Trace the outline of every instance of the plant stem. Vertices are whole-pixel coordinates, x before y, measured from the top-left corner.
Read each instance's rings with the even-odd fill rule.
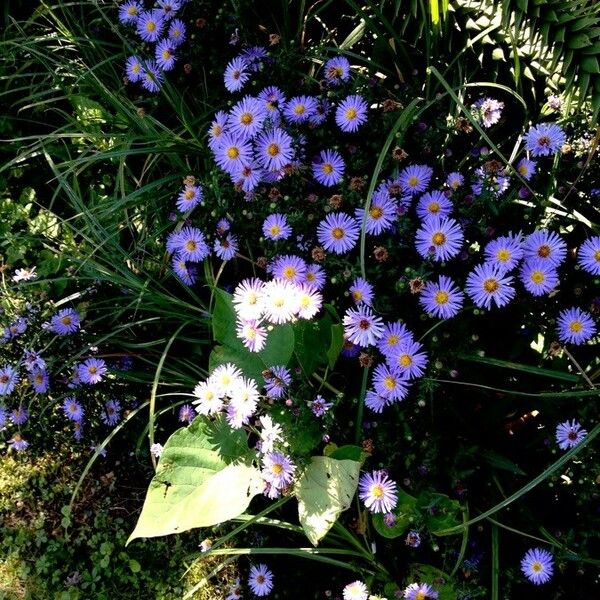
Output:
[[[362,436],[362,427],[364,408],[364,401],[367,384],[368,381],[369,367],[364,367],[360,395],[359,393],[357,412],[355,428],[355,444],[359,443]]]

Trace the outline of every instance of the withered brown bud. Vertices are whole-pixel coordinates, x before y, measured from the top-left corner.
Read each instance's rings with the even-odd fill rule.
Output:
[[[144,108],[142,107],[138,107],[136,113],[137,111],[138,116],[143,118],[144,117],[145,117],[146,112]]]
[[[334,194],[336,195],[332,195],[329,199],[329,205],[332,209],[336,210],[340,208],[342,206],[343,202],[343,197],[338,194]]]
[[[256,258],[256,265],[260,268],[261,268],[265,269],[268,263],[268,259],[266,257],[262,256]]]
[[[483,168],[486,173],[494,174],[500,172],[503,168],[503,164],[496,160],[489,160],[484,163]]]
[[[370,354],[363,352],[361,352],[358,358],[359,363],[361,367],[371,367],[373,364],[373,358]]]
[[[183,69],[185,74],[188,75],[192,72],[193,69],[191,64],[190,63],[186,63],[185,65],[184,63]]]
[[[202,18],[197,18],[195,22],[196,29],[197,28],[202,29],[206,26],[207,22],[206,19]]]
[[[401,148],[397,146],[392,150],[392,158],[397,161],[400,162],[404,160],[408,157],[408,154]]]
[[[269,37],[269,43],[271,46],[279,44],[280,40],[280,36],[277,34],[270,34]]]
[[[373,453],[374,449],[374,443],[372,439],[364,439],[362,443],[362,447],[364,451],[369,453]]]
[[[363,189],[364,188],[366,184],[365,180],[361,177],[356,176],[351,178],[350,183],[350,188],[355,191],[359,191]]]
[[[424,280],[421,278],[417,277],[409,281],[409,288],[411,293],[414,294],[419,294],[422,290],[424,288],[425,284]]]
[[[278,200],[281,196],[281,193],[279,189],[275,187],[272,187],[269,191],[268,196],[270,200],[274,201]]]
[[[318,246],[314,248],[313,248],[311,252],[312,259],[316,262],[321,262],[325,259],[326,255],[326,254],[323,248],[319,246]]]
[[[470,133],[473,131],[473,127],[468,119],[464,117],[458,117],[455,121],[454,127],[457,131],[465,133]]]
[[[374,248],[373,253],[375,259],[379,262],[384,262],[388,259],[389,255],[389,254],[388,250],[384,247],[382,246],[378,246]]]
[[[402,107],[401,103],[391,99],[386,99],[383,103],[383,111],[386,112],[391,112],[398,109]]]
[[[187,175],[183,180],[183,185],[186,186],[193,186],[195,185],[197,180],[196,180],[195,176],[191,175]]]

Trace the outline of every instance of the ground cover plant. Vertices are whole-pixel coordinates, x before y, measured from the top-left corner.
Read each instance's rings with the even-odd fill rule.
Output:
[[[33,199],[47,225],[6,231],[0,374],[1,426],[7,454],[19,463],[40,462],[46,451],[77,453],[80,472],[63,506],[62,533],[42,540],[44,569],[57,544],[69,557],[47,590],[72,597],[115,595],[99,570],[82,577],[69,549],[70,531],[89,478],[123,462],[140,494],[127,499],[127,519],[98,523],[100,553],[127,563],[119,581],[160,597],[294,597],[300,578],[305,598],[504,598],[588,595],[598,588],[597,481],[597,328],[600,264],[598,149],[593,84],[565,87],[565,79],[529,69],[526,83],[520,74],[522,56],[498,24],[494,48],[468,39],[474,3],[366,3],[287,3],[264,8],[241,2],[217,9],[212,3],[159,0],[44,6],[26,23],[13,21],[4,43],[6,97],[19,108],[9,128],[22,127],[3,169],[15,194],[22,173],[38,168],[36,182],[21,200]],[[152,554],[171,551],[170,567],[153,574]],[[6,205],[15,223],[24,213],[8,195]],[[113,527],[119,532],[109,547],[102,536]],[[16,57],[26,64],[17,77],[11,59]],[[109,489],[106,511],[122,492]]]

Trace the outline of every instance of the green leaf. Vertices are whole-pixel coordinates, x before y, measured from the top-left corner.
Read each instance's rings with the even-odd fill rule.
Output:
[[[240,458],[247,460],[248,452],[245,431],[231,429],[227,435],[220,420],[214,424],[204,417],[197,417],[190,427],[179,429],[170,437],[165,446],[155,475],[150,483],[146,498],[137,524],[127,543],[141,537],[153,537],[182,532],[197,527],[207,527],[232,519],[245,511],[253,497],[263,490],[263,482],[259,470],[249,464],[236,462],[235,450],[240,449]]]
[[[324,453],[328,456],[337,460],[352,460],[364,464],[365,461],[371,454],[365,451],[361,447],[353,445],[345,445],[340,447],[331,449],[331,451]]]
[[[269,332],[265,347],[258,355],[266,368],[278,365],[287,365],[292,357],[294,350],[294,331],[291,325],[285,324],[276,326]]]
[[[282,425],[285,432],[285,436],[294,454],[303,455],[308,455],[321,442],[322,436],[321,426],[310,412],[301,411],[299,416],[294,416],[289,409],[284,409],[277,411],[272,411],[271,415],[274,421]]]
[[[222,346],[216,346],[211,352],[209,356],[209,372],[212,372],[217,366],[227,363],[233,363],[240,368],[245,375],[259,382],[262,380],[262,372],[265,368],[264,364],[257,353],[251,353],[243,349],[236,349],[224,345]]]
[[[416,508],[417,499],[400,489],[398,491],[398,502],[393,512],[395,519],[394,525],[390,527],[384,523],[384,515],[380,513],[373,514],[373,523],[374,527],[379,534],[386,538],[392,539],[401,536],[418,518],[418,512]]]
[[[491,450],[479,451],[479,456],[493,467],[511,472],[520,475],[526,475],[526,473],[517,465],[506,457]]]
[[[435,536],[438,530],[442,530],[453,527],[462,522],[461,515],[461,506],[459,502],[451,499],[446,495],[434,492],[422,492],[417,499],[417,507],[422,513],[427,527]]]
[[[338,460],[323,456],[314,456],[298,482],[295,491],[298,501],[299,520],[310,542],[316,546],[327,533],[337,520],[340,514],[350,506],[358,485],[360,462],[349,460]]]
[[[223,290],[218,288],[214,288],[215,300],[215,304],[212,315],[212,322],[213,336],[216,341],[224,345],[230,346],[231,348],[245,350],[241,340],[237,337],[235,329],[236,315],[231,295]]]
[[[327,351],[327,355],[329,362],[329,368],[333,368],[338,358],[343,347],[344,341],[343,335],[344,331],[343,325],[338,323],[331,325],[331,342],[328,350]]]
[[[137,573],[141,571],[141,567],[140,563],[136,560],[134,559],[130,559],[128,565],[129,563],[129,567],[132,572],[133,573]]]
[[[327,357],[324,350],[330,345],[331,327],[331,319],[328,314],[321,319],[314,321],[299,320],[294,326],[295,344],[294,351],[297,359],[304,373],[307,377],[314,373],[316,369],[319,365],[327,363]]]

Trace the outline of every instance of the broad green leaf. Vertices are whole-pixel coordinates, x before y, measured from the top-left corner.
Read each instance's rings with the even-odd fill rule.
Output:
[[[393,512],[395,519],[395,523],[391,526],[386,525],[383,514],[377,513],[373,515],[373,525],[377,532],[384,537],[392,539],[403,535],[408,528],[417,520],[419,515],[416,509],[417,499],[400,489],[398,491],[398,502]]]
[[[285,324],[276,326],[269,332],[266,342],[265,348],[258,354],[265,368],[271,367],[277,365],[287,365],[292,357],[294,350],[294,332],[291,325]]]
[[[259,470],[249,464],[246,435],[243,430],[225,430],[226,425],[220,419],[213,423],[204,417],[197,417],[190,427],[177,430],[166,443],[155,475],[150,483],[146,498],[137,524],[127,543],[139,537],[153,537],[183,532],[193,528],[211,526],[232,519],[245,511],[253,497],[263,490],[263,482]],[[245,459],[245,463],[236,459]]]
[[[299,455],[308,455],[315,447],[319,445],[322,439],[322,431],[320,423],[314,417],[310,412],[302,411],[297,417],[292,414],[288,408],[276,411],[272,411],[271,415],[274,421],[282,425],[287,440],[293,453]]]
[[[212,326],[214,339],[221,344],[228,346],[237,350],[245,350],[244,346],[236,334],[236,315],[233,304],[232,295],[218,288],[214,288],[215,300],[215,304],[212,315]]]
[[[209,356],[209,372],[212,372],[217,366],[227,363],[233,363],[240,368],[245,375],[259,382],[262,381],[262,372],[265,368],[264,364],[257,353],[251,353],[247,351],[233,348],[229,346],[222,345],[214,347]]]
[[[299,320],[294,326],[295,343],[294,352],[299,363],[306,376],[310,376],[316,369],[319,365],[328,363],[328,359],[325,353],[330,344],[331,329],[331,318],[326,314],[323,318],[313,321]]]
[[[434,535],[439,531],[452,527],[462,522],[461,515],[461,506],[459,502],[450,498],[446,495],[433,492],[422,492],[417,499],[417,507],[423,514],[424,520],[427,527]]]
[[[339,447],[335,447],[334,443],[325,448],[325,455],[338,460],[353,460],[364,464],[365,460],[371,455],[359,446],[351,445],[346,445]],[[329,446],[334,446],[328,451]]]
[[[516,464],[508,458],[491,450],[484,450],[479,452],[479,456],[493,467],[511,472],[520,475],[526,475],[526,473]]]
[[[338,323],[331,326],[331,342],[327,354],[330,369],[334,367],[337,360],[343,347],[344,341],[343,334],[344,330],[343,325]]]
[[[298,500],[299,520],[310,542],[316,546],[336,522],[340,514],[350,506],[358,485],[360,463],[352,460],[337,460],[323,456],[314,456],[297,483],[295,493]]]

